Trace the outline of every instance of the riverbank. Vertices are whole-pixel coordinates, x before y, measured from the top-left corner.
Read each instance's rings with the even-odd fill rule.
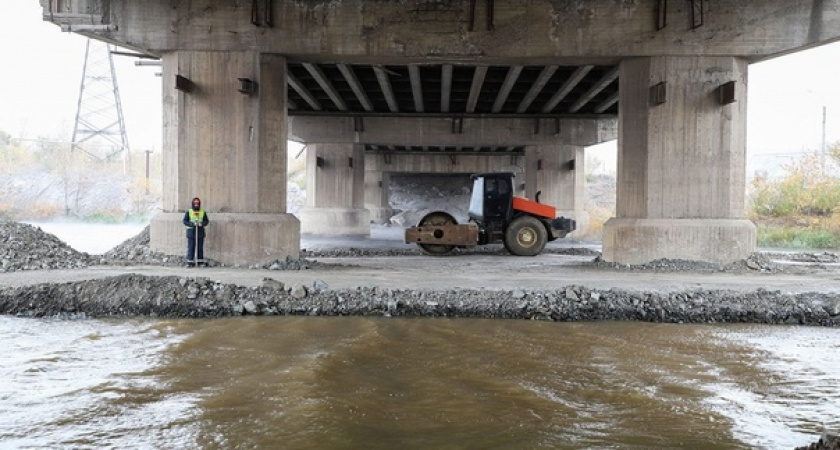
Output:
[[[756,323],[834,326],[840,325],[840,298],[835,294],[813,292],[796,294],[759,290],[752,292],[698,289],[689,291],[655,292],[634,292],[617,289],[603,290],[573,285],[547,290],[516,289],[512,290],[460,289],[431,290],[368,286],[351,289],[331,289],[325,281],[316,280],[310,286],[299,283],[290,286],[271,278],[264,278],[260,286],[248,287],[197,277],[147,276],[130,273],[114,277],[65,283],[48,283],[0,289],[0,313],[26,317],[48,317],[73,318],[119,316],[146,316],[174,318],[261,315],[436,317],[493,318],[562,321],[629,320],[670,323]]]

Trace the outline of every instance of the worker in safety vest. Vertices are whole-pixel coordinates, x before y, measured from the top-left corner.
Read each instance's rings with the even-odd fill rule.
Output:
[[[186,228],[187,248],[186,263],[187,267],[194,267],[198,264],[203,266],[206,265],[204,258],[203,244],[205,236],[205,232],[204,228],[209,225],[209,218],[207,214],[201,207],[201,200],[197,197],[192,199],[192,207],[186,211],[182,221]]]

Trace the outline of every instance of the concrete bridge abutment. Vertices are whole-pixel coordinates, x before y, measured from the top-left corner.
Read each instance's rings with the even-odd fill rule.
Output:
[[[745,218],[745,161],[747,60],[733,57],[649,57],[623,60],[620,71],[619,148],[617,190],[617,216],[605,223],[602,257],[607,261],[629,264],[639,264],[662,258],[699,260],[727,263],[748,257],[755,249],[755,226]]]
[[[185,228],[180,222],[193,197],[200,197],[211,221],[205,242],[205,257],[228,264],[251,264],[299,255],[300,227],[298,219],[286,212],[286,128],[286,60],[280,55],[249,52],[180,51],[163,54],[163,212],[152,219],[150,226],[151,248],[172,255],[186,255]],[[256,83],[257,89],[249,93],[240,92],[239,78],[248,78]]]

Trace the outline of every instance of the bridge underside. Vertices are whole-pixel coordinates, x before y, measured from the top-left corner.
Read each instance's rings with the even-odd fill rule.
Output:
[[[737,0],[703,1],[579,2],[575,8],[550,0],[514,1],[375,2],[360,0],[285,2],[266,0],[220,4],[211,0],[186,2],[111,0],[67,0],[44,3],[45,18],[67,29],[126,46],[163,61],[164,147],[164,213],[152,221],[152,246],[177,255],[183,248],[182,210],[194,195],[202,196],[213,220],[207,256],[227,263],[246,264],[299,254],[299,233],[367,234],[370,222],[388,217],[388,181],[393,173],[464,173],[503,170],[516,171],[519,192],[530,197],[542,190],[542,199],[583,224],[583,147],[616,138],[619,143],[617,214],[605,227],[604,260],[639,264],[663,257],[728,262],[748,256],[755,249],[755,228],[744,216],[747,63],[840,38],[840,0],[746,2]],[[300,222],[286,212],[286,138],[308,144],[307,203]]]

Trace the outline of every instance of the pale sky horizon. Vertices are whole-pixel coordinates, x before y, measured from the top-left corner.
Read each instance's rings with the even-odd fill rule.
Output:
[[[19,139],[35,139],[41,137],[69,141],[72,135],[80,87],[86,40],[83,36],[63,32],[56,26],[42,20],[39,2],[35,0],[17,1],[4,3],[4,12],[0,17],[0,59],[3,68],[0,72],[0,129]],[[827,145],[840,141],[840,42],[750,65],[748,78],[747,151],[749,158],[783,158],[787,155],[817,150],[821,146],[823,106],[826,110],[825,140]],[[161,80],[154,74],[160,71],[159,67],[135,66],[135,58],[114,56],[114,60],[129,142],[132,150],[159,150],[161,146]],[[597,148],[615,149],[615,140]]]

